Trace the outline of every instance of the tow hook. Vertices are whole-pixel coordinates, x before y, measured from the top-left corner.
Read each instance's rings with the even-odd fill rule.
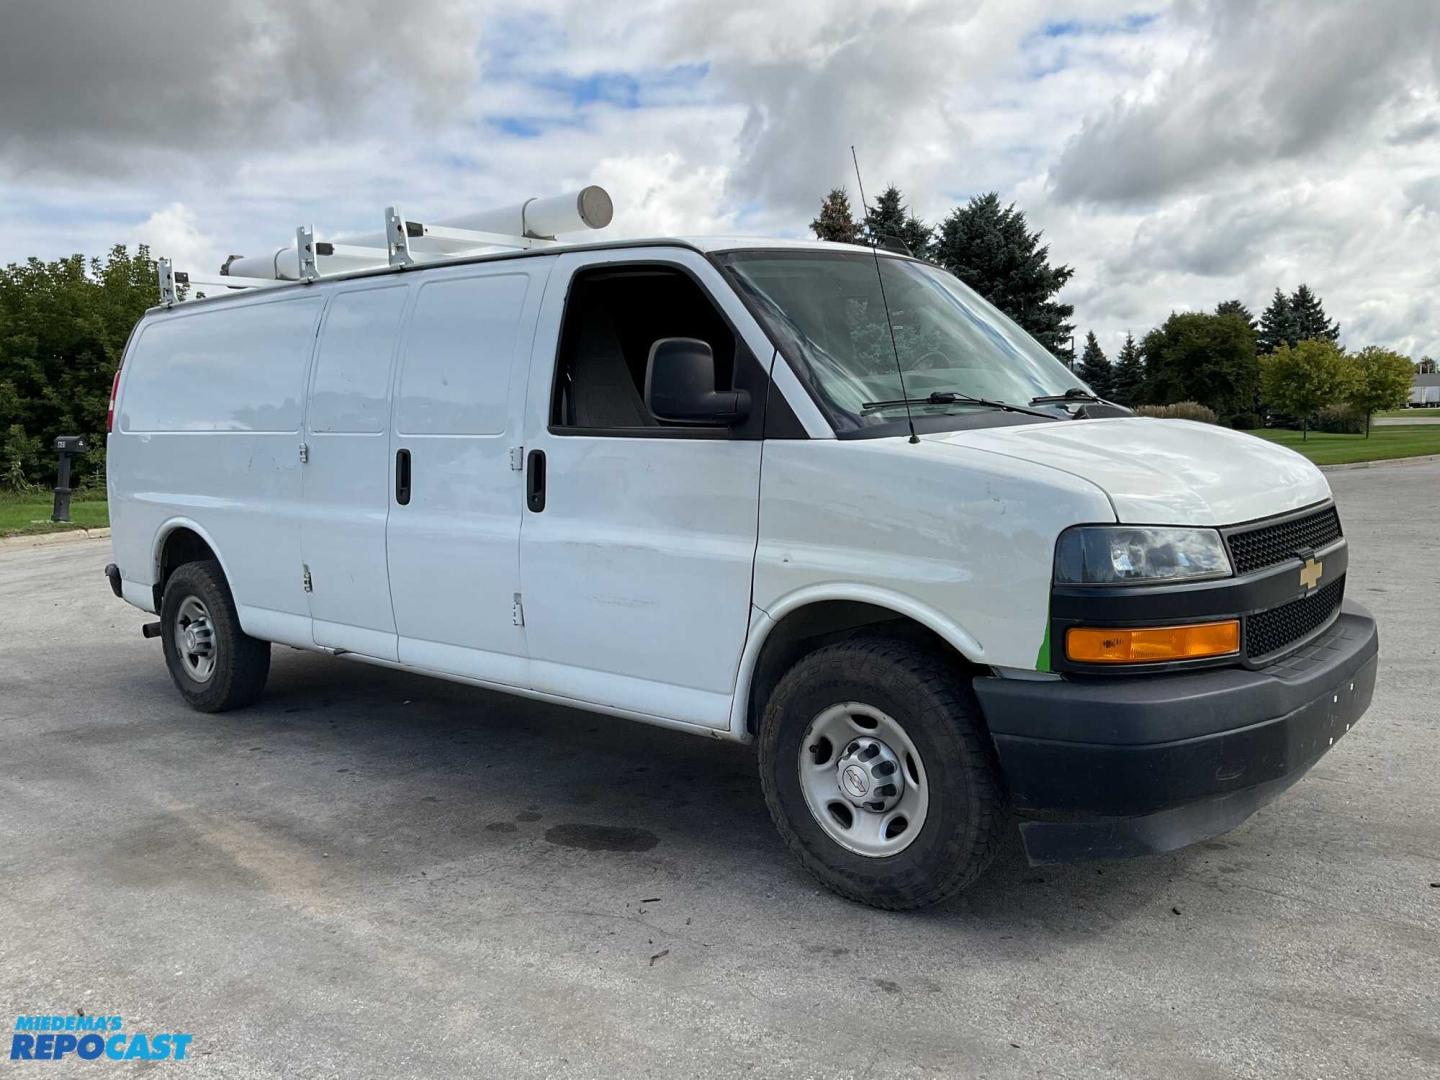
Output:
[[[147,623],[142,626],[142,635],[147,639],[159,637],[161,633],[162,624],[159,620],[155,622]]]

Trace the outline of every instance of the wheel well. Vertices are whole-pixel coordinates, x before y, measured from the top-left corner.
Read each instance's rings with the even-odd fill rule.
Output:
[[[217,559],[213,550],[199,534],[188,528],[180,527],[175,529],[166,536],[160,553],[157,579],[154,588],[155,609],[159,611],[164,587],[174,570],[185,563]]]
[[[974,666],[948,642],[918,621],[889,609],[862,601],[830,600],[807,605],[784,616],[770,632],[762,646],[749,687],[746,728],[754,734],[770,695],[785,673],[804,655],[865,630],[882,629],[886,634],[929,643],[961,664]]]

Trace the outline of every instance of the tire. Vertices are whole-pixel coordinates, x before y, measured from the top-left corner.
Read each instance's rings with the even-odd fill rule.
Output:
[[[270,644],[245,635],[241,628],[231,593],[220,565],[214,560],[184,563],[173,572],[165,585],[161,606],[161,637],[167,666],[178,690],[192,708],[209,714],[252,704],[264,690],[270,668]],[[192,627],[196,636],[187,639],[186,631]]]
[[[763,712],[759,734],[761,784],[770,813],[787,846],[822,884],[845,898],[882,909],[903,910],[927,906],[957,893],[975,881],[994,858],[1009,818],[1003,787],[975,697],[954,659],[922,643],[892,637],[862,636],[819,649],[800,660],[781,680]],[[865,766],[870,749],[857,724],[871,724],[877,772],[890,763],[888,777],[870,776],[872,784],[892,780],[898,762],[904,783],[898,804],[874,815],[864,807],[884,807],[886,803],[846,804],[866,782],[847,780],[846,760]],[[827,802],[815,791],[833,783],[840,797]],[[923,819],[917,829],[900,819],[911,813]],[[844,739],[817,737],[820,732],[847,733]],[[833,762],[836,780],[823,778]],[[894,791],[875,785],[870,794]],[[844,825],[845,812],[852,812],[851,826]],[[870,845],[866,853],[848,845]],[[906,758],[912,748],[919,761]]]

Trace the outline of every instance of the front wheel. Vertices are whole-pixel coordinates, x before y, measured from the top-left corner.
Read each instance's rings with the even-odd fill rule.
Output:
[[[247,636],[241,627],[230,590],[218,561],[204,561],[181,564],[166,582],[161,605],[161,635],[166,662],[174,682],[187,703],[201,712],[219,712],[250,704],[259,697],[267,681],[270,662],[270,643]]]
[[[880,636],[857,638],[823,648],[801,659],[778,684],[761,721],[759,739],[761,779],[768,807],[786,844],[820,882],[844,897],[877,907],[899,910],[927,906],[960,891],[979,877],[996,853],[1008,817],[1002,788],[972,691],[951,658],[921,643]]]

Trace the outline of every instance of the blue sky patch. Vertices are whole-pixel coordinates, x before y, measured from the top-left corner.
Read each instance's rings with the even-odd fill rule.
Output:
[[[669,68],[633,71],[602,71],[581,75],[551,72],[530,80],[540,89],[568,98],[571,105],[577,109],[598,103],[625,109],[636,109],[650,105],[666,103],[695,89],[709,73],[708,63],[677,65]]]
[[[1048,21],[1041,26],[1037,36],[1048,38],[1061,38],[1088,34],[1133,33],[1145,28],[1157,19],[1158,15],[1146,12],[1135,12],[1114,20],[1089,21],[1076,19]]]

